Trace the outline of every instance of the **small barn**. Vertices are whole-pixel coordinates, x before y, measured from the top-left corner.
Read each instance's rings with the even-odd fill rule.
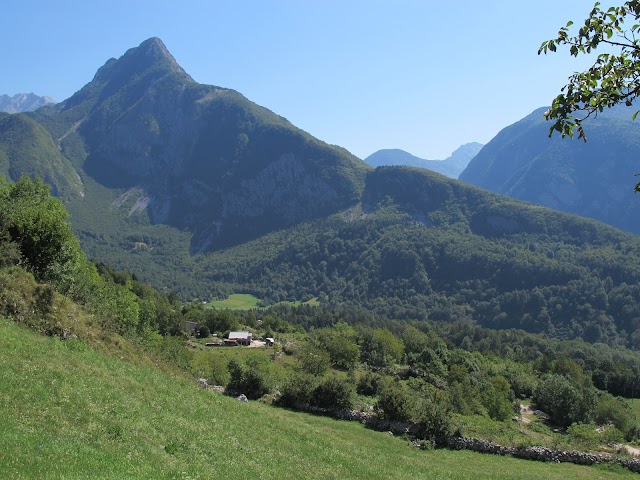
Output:
[[[252,333],[244,331],[239,331],[235,332],[230,332],[228,338],[229,341],[236,341],[238,345],[243,345],[247,346],[251,344],[252,338]]]

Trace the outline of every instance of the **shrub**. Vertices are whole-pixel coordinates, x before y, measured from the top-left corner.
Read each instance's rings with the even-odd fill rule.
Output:
[[[69,216],[61,201],[50,195],[50,187],[40,179],[32,180],[23,175],[15,184],[3,183],[0,187],[0,224],[9,235],[10,239],[18,245],[23,263],[34,275],[38,280],[52,282],[62,294],[69,290],[74,279],[65,274],[76,264],[86,266],[86,259],[79,246],[79,242],[67,220]]]
[[[209,352],[196,352],[193,356],[191,370],[194,375],[198,377],[204,377],[210,385],[215,385],[226,386],[230,379],[230,373],[228,368],[228,364],[222,356],[218,355],[214,355]]]
[[[360,350],[357,344],[356,344],[346,337],[338,335],[330,335],[322,343],[322,347],[327,351],[330,357],[331,363],[335,368],[346,370],[352,369],[358,362],[360,354]]]
[[[330,358],[328,353],[310,344],[306,344],[304,347],[300,348],[296,356],[299,360],[301,369],[306,373],[317,376],[323,375],[330,368]]]
[[[357,393],[361,395],[371,396],[377,394],[378,387],[381,377],[380,375],[367,369],[362,371],[358,371],[355,376]]]
[[[413,412],[415,394],[403,384],[394,380],[387,376],[379,382],[377,395],[378,397],[376,408],[381,416],[387,419],[405,421],[410,420]]]
[[[364,333],[361,346],[361,355],[363,361],[372,366],[380,368],[390,366],[400,360],[404,352],[404,345],[401,340],[397,339],[389,330],[381,328],[372,331],[368,331]]]
[[[250,358],[245,366],[240,360],[234,358],[229,361],[228,366],[230,377],[228,387],[238,393],[242,393],[251,399],[255,399],[270,392],[273,385],[273,374],[272,367],[268,360],[260,358]]]
[[[504,421],[512,417],[514,413],[514,405],[509,397],[510,391],[510,386],[506,380],[501,376],[497,376],[491,379],[490,386],[486,388],[482,396],[482,403],[487,410],[490,417],[495,420]]]
[[[585,446],[593,447],[599,444],[600,440],[595,424],[591,423],[574,423],[567,428],[567,432],[572,439]]]
[[[317,382],[316,378],[303,372],[296,372],[288,378],[281,390],[281,394],[276,402],[280,405],[294,408],[299,407],[306,407],[310,405]]]
[[[532,374],[521,372],[519,372],[509,378],[509,382],[514,393],[517,398],[527,398],[533,396],[537,385],[537,377]]]
[[[621,432],[625,435],[628,434],[635,423],[635,416],[629,405],[622,399],[616,398],[609,394],[602,394],[599,398],[595,411],[594,420],[599,425],[605,425],[611,423]]]
[[[352,383],[347,379],[339,378],[335,375],[331,375],[326,377],[318,384],[313,393],[313,403],[318,407],[331,409],[352,408],[354,401],[355,392]]]
[[[429,439],[438,444],[444,444],[453,431],[451,404],[448,397],[442,392],[436,391],[433,395],[420,399],[415,406],[415,413],[412,419],[416,424],[418,428],[418,437]]]
[[[609,444],[617,444],[623,442],[625,438],[624,437],[623,433],[614,426],[612,426],[605,429],[602,433],[602,440]]]
[[[537,387],[534,399],[540,408],[550,415],[555,422],[561,425],[567,426],[573,423],[587,423],[591,421],[596,407],[596,392],[594,388],[586,383],[580,384],[575,380],[567,377],[555,374],[549,374],[542,379]]]

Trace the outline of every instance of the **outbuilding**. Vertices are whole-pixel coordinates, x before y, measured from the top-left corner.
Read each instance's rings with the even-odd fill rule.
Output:
[[[247,346],[251,344],[252,338],[252,333],[244,331],[239,331],[235,332],[230,332],[228,338],[229,341],[236,341],[238,345],[243,345]]]

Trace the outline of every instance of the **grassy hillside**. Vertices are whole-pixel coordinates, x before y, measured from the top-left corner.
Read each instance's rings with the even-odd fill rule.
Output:
[[[297,478],[303,475],[307,478],[519,478],[621,478],[635,475],[625,470],[539,463],[465,452],[439,451],[425,452],[408,447],[405,440],[365,429],[357,423],[342,422],[274,408],[258,403],[247,404],[200,389],[188,378],[166,374],[154,368],[133,365],[115,356],[97,352],[77,340],[64,341],[35,334],[7,320],[0,320],[0,410],[12,414],[0,416],[0,472],[8,478]]]

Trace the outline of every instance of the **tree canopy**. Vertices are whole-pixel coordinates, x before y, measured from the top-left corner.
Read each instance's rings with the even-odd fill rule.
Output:
[[[614,6],[604,10],[600,8],[600,2],[596,3],[584,23],[575,34],[570,32],[573,22],[568,22],[566,26],[561,28],[556,38],[543,42],[539,49],[538,54],[556,51],[558,46],[568,46],[571,55],[576,57],[583,54],[590,54],[599,47],[605,47],[607,51],[598,55],[590,68],[583,72],[577,72],[570,76],[567,84],[561,89],[561,93],[553,100],[551,108],[545,114],[546,120],[556,120],[549,132],[550,137],[555,130],[563,136],[573,137],[574,130],[578,131],[578,138],[587,139],[582,123],[588,117],[610,107],[621,104],[632,106],[634,101],[640,94],[640,40],[637,36],[640,31],[640,0],[630,0],[619,6]],[[635,187],[635,191],[640,191],[640,182]],[[574,116],[574,112],[582,112],[579,117]],[[639,114],[637,110],[633,115],[633,120]]]

